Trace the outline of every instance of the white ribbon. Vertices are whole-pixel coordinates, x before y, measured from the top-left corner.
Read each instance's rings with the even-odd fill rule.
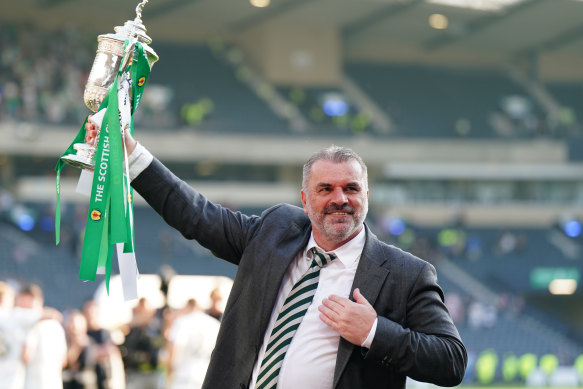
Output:
[[[126,205],[125,210],[129,214],[131,237],[132,241],[134,235],[133,214],[133,210],[130,204],[129,194],[130,192],[129,169],[128,159],[125,139],[123,135],[125,131],[129,131],[131,123],[131,103],[130,96],[131,80],[128,72],[124,72],[118,80],[118,104],[120,115],[120,122],[124,159],[124,169],[123,180],[124,192],[128,197],[124,203]],[[116,244],[119,269],[122,282],[122,288],[125,301],[133,300],[138,298],[137,284],[139,276],[135,252],[123,253],[123,243]],[[135,248],[134,241],[131,245]]]

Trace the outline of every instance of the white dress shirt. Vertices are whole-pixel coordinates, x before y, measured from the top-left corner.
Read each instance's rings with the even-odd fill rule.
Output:
[[[139,143],[138,143],[132,153],[128,156],[129,174],[130,182],[134,179],[144,170],[149,166],[153,159],[153,155],[143,146]]]
[[[338,333],[320,320],[318,307],[322,304],[322,300],[333,294],[343,297],[348,298],[365,241],[364,227],[357,236],[342,246],[333,251],[337,258],[329,264],[321,269],[317,291],[309,308],[294,336],[285,356],[279,375],[278,388],[332,388],[336,359],[340,337]],[[259,370],[272,329],[283,304],[293,286],[303,275],[311,263],[311,256],[307,254],[310,248],[317,246],[312,234],[306,247],[291,264],[285,274],[276,301],[253,372],[250,389],[254,389]]]

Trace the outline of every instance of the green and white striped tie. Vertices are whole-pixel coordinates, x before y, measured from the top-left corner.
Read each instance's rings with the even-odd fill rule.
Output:
[[[316,292],[321,268],[337,257],[332,253],[325,253],[316,248],[312,248],[313,260],[310,267],[303,276],[293,287],[283,305],[272,330],[257,379],[256,389],[266,389],[275,388],[277,384],[279,372],[285,356],[293,337],[310,305]]]

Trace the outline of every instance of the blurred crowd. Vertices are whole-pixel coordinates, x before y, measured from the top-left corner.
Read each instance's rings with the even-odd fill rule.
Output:
[[[42,121],[50,123],[78,123],[82,121],[87,112],[82,100],[84,86],[94,55],[87,49],[92,47],[88,37],[75,30],[64,28],[49,35],[30,26],[2,25],[0,31],[0,116],[3,120],[24,121]]]
[[[62,312],[44,305],[43,290],[36,284],[24,285],[9,281],[0,281],[0,377],[0,389],[173,389],[201,387],[215,342],[222,314],[222,296],[219,289],[210,290],[211,305],[206,309],[202,309],[194,298],[189,298],[183,308],[175,309],[165,306],[159,309],[153,308],[146,298],[139,299],[133,309],[131,320],[116,328],[103,328],[100,303],[93,299],[86,300],[81,307]]]
[[[82,33],[74,28],[66,26],[58,30],[49,32],[40,30],[33,26],[13,25],[1,25],[0,30],[0,121],[25,122],[40,122],[52,124],[80,125],[90,112],[83,102],[83,93],[95,55],[97,36]],[[152,84],[144,96],[139,117],[141,123],[146,122],[155,125],[175,125],[175,119],[167,108],[173,93],[170,88]]]

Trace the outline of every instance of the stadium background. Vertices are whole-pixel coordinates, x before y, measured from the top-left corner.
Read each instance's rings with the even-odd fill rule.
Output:
[[[153,0],[144,7],[143,20],[160,60],[153,68],[137,118],[136,137],[180,176],[193,184],[212,200],[252,214],[278,202],[299,203],[301,165],[314,150],[333,143],[351,147],[362,155],[370,168],[371,209],[367,223],[384,240],[411,251],[435,265],[448,302],[471,356],[465,384],[582,385],[583,343],[582,255],[583,143],[581,135],[583,91],[583,2],[574,0],[466,1],[464,7],[427,0],[256,0],[257,7],[244,0]],[[99,289],[99,284],[77,280],[87,200],[74,192],[79,170],[64,169],[62,243],[54,247],[55,164],[89,112],[82,102],[83,88],[94,57],[97,35],[113,32],[113,27],[134,18],[137,3],[128,1],[0,0],[0,280],[34,281],[44,288],[47,304],[64,311],[78,306]],[[142,274],[218,275],[232,277],[236,270],[171,230],[138,198],[135,211],[138,266]]]

